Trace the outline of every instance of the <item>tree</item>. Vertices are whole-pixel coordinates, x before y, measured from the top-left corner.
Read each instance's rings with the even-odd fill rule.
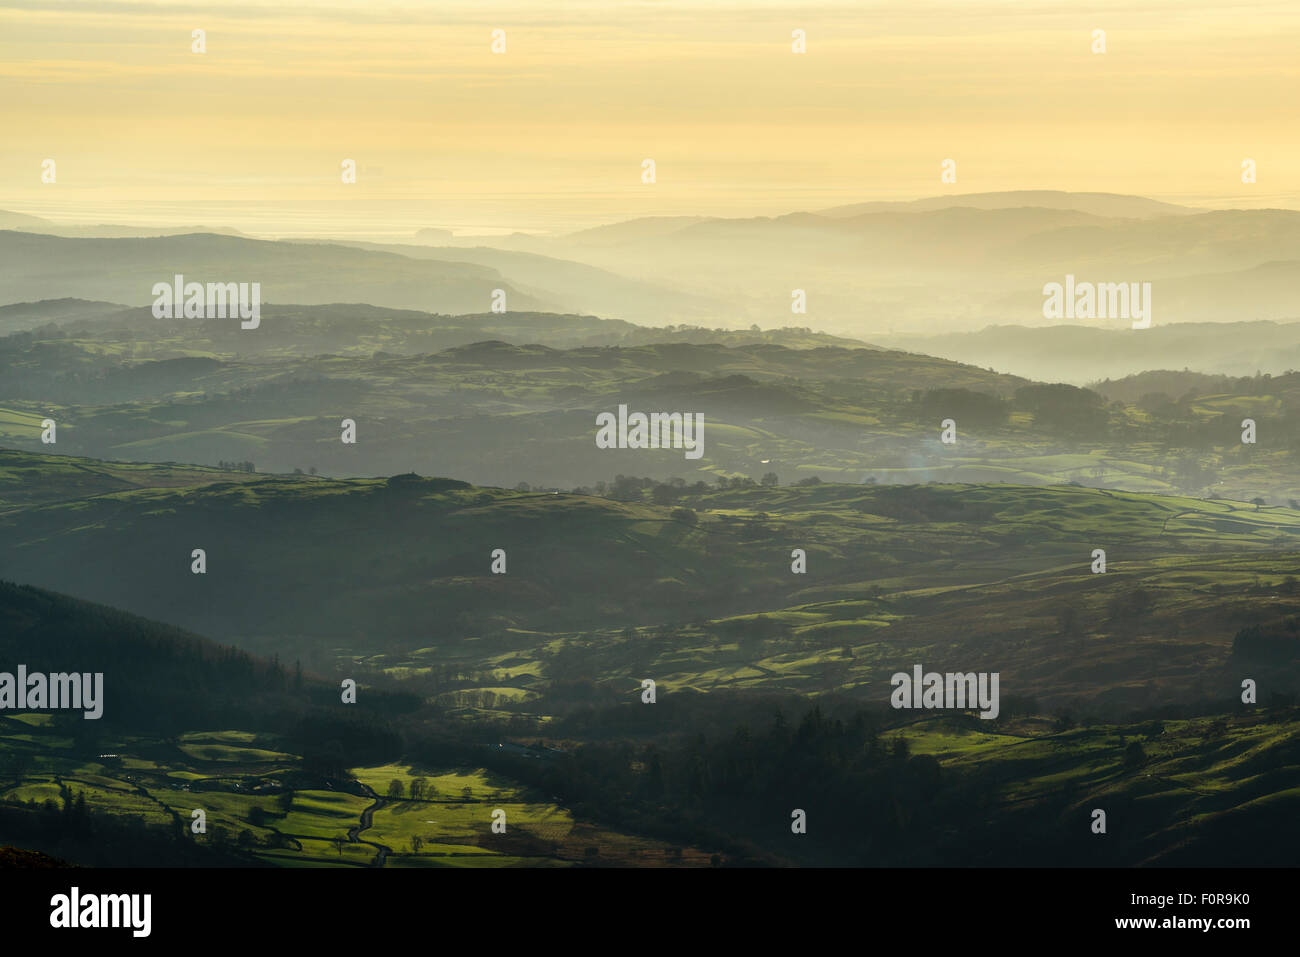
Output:
[[[939,388],[930,390],[923,395],[919,404],[922,417],[936,421],[951,416],[967,426],[986,427],[1001,425],[1008,418],[1010,405],[998,396],[961,388]]]
[[[664,506],[673,504],[680,495],[679,489],[669,484],[656,484],[651,491],[651,499],[654,504]]]
[[[411,800],[423,800],[426,796],[427,786],[428,782],[426,777],[422,776],[418,776],[412,779],[409,787]]]
[[[1146,754],[1140,742],[1136,741],[1131,741],[1125,749],[1123,761],[1124,767],[1132,769],[1142,766],[1146,761]]]
[[[776,486],[779,482],[779,477],[773,472],[769,471],[762,476],[760,484],[765,487],[771,487]]]
[[[417,855],[419,854],[424,843],[423,839],[418,835],[416,835],[411,837],[410,841],[411,853]]]
[[[392,779],[387,790],[387,795],[390,799],[401,800],[403,793],[403,785],[400,779]]]

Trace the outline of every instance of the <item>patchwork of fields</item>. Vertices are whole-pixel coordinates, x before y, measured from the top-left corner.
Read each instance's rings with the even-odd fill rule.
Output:
[[[353,778],[332,780],[304,774],[297,756],[269,749],[254,733],[235,731],[193,732],[170,742],[130,737],[114,744],[115,750],[93,757],[75,756],[72,739],[58,735],[50,714],[26,713],[0,720],[0,802],[62,804],[65,795],[83,799],[88,809],[184,830],[196,841],[230,845],[269,865],[299,867],[452,867],[571,866],[590,863],[689,866],[709,863],[700,852],[575,821],[567,810],[483,769],[418,769],[397,764],[355,769]],[[410,782],[417,777],[429,781],[429,793],[418,800],[409,799]],[[505,811],[506,833],[492,833],[492,811]],[[206,832],[198,835],[191,830],[195,808],[204,811]],[[392,782],[401,782],[405,797],[387,797]]]

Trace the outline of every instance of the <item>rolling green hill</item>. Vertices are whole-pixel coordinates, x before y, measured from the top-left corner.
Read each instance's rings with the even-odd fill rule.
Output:
[[[612,693],[630,693],[644,671],[677,688],[767,690],[802,694],[835,690],[879,701],[890,674],[917,661],[1002,671],[1005,693],[1120,715],[1169,702],[1223,698],[1239,683],[1231,645],[1239,629],[1300,611],[1294,577],[1300,552],[1300,511],[1242,503],[1061,486],[996,485],[736,487],[618,483],[604,495],[508,491],[415,476],[358,480],[240,475],[237,482],[212,471],[156,467],[133,470],[11,451],[0,454],[0,476],[44,477],[45,497],[17,496],[0,512],[0,533],[10,545],[0,557],[0,575],[100,600],[260,650],[325,663],[363,658],[366,668],[410,680],[419,694],[475,691],[534,713],[552,681],[594,681]],[[88,475],[113,478],[128,474],[136,486],[76,498]],[[1295,675],[1283,669],[1266,690],[1291,692]],[[190,571],[194,548],[206,550],[207,574]],[[794,548],[807,552],[807,574],[791,573]],[[1107,552],[1106,574],[1089,570],[1097,547]],[[494,549],[506,553],[506,574],[492,573]],[[448,670],[474,674],[473,682],[447,681]]]
[[[1047,484],[1075,481],[1112,488],[1283,503],[1300,497],[1300,374],[1224,381],[1222,391],[1178,401],[1110,401],[1090,390],[1034,383],[959,363],[903,352],[829,345],[796,329],[741,344],[651,341],[640,345],[553,347],[480,340],[421,355],[357,351],[361,344],[416,347],[421,315],[376,313],[373,339],[355,339],[367,313],[329,307],[286,313],[286,338],[266,355],[242,355],[236,328],[227,340],[191,340],[179,326],[174,337],[148,338],[130,328],[39,331],[0,338],[0,442],[42,452],[41,421],[52,416],[59,424],[57,451],[136,461],[251,462],[266,472],[317,471],[333,475],[444,474],[480,484],[578,488],[621,474],[713,481],[718,475],[902,483],[933,481]],[[703,456],[689,461],[680,451],[599,449],[594,442],[596,414],[621,405],[637,410],[699,412],[706,423]],[[466,339],[479,335],[479,323],[516,338],[603,335],[604,320],[518,315],[508,320],[463,316],[433,329],[459,327]],[[319,348],[354,339],[343,353],[292,357],[314,337]],[[940,424],[951,417],[958,427],[956,444],[940,443]],[[1243,445],[1241,421],[1248,416],[1257,422],[1257,443]],[[357,422],[358,444],[339,442],[344,418]],[[266,343],[276,343],[276,326],[268,321]]]

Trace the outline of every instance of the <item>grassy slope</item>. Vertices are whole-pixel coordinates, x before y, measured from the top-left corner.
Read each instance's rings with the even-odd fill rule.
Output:
[[[148,467],[133,474],[142,487],[65,501],[59,482],[82,480],[69,461],[6,452],[0,471],[29,477],[48,460],[45,502],[12,503],[0,516],[0,530],[12,545],[0,558],[0,575],[55,588],[287,656],[289,636],[325,655],[331,649],[417,681],[440,664],[478,672],[474,686],[527,710],[552,679],[589,679],[631,692],[646,673],[677,689],[759,688],[801,692],[849,690],[872,701],[885,696],[889,674],[913,663],[1003,672],[1003,694],[1034,695],[1047,704],[1133,708],[1231,693],[1231,637],[1244,624],[1300,611],[1300,598],[1288,584],[1300,552],[1300,512],[1235,503],[1061,486],[837,486],[711,491],[682,498],[699,516],[694,525],[673,516],[671,507],[575,495],[480,489],[445,481],[334,480],[299,477],[182,486],[229,475]],[[207,549],[208,574],[190,574],[190,550]],[[808,574],[791,574],[791,549],[807,551]],[[491,550],[507,551],[507,575],[491,575]],[[1095,548],[1107,551],[1107,574],[1089,570]],[[348,578],[339,579],[339,548],[346,541]]]

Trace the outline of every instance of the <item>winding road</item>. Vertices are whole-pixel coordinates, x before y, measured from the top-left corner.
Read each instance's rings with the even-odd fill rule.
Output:
[[[362,811],[359,825],[349,829],[347,833],[349,842],[366,844],[376,849],[376,855],[370,866],[377,867],[383,867],[387,856],[393,852],[390,847],[374,842],[364,841],[359,838],[359,834],[372,826],[373,812],[386,804],[385,800],[381,798],[367,785],[363,785],[365,795],[374,799],[374,803],[369,806]]]

